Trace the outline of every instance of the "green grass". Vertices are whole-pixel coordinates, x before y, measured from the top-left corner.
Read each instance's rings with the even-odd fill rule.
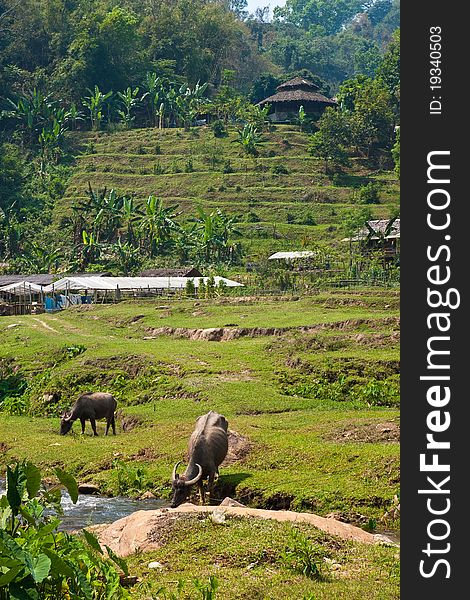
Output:
[[[192,581],[196,578],[207,584],[210,576],[216,576],[218,583],[217,598],[223,599],[284,600],[300,600],[304,598],[314,598],[320,600],[391,600],[399,598],[399,565],[397,548],[350,543],[327,535],[306,526],[286,524],[252,519],[228,518],[225,525],[216,525],[207,518],[190,517],[176,523],[166,535],[166,542],[161,549],[147,554],[130,559],[131,572],[141,577],[142,583],[132,589],[133,597],[144,599],[163,596],[151,596],[162,586],[169,592],[176,592],[178,579],[184,582],[184,591],[195,595],[181,597],[196,598]],[[326,559],[317,559],[324,575],[322,580],[316,581],[291,570],[282,557],[294,531],[322,550]],[[150,561],[159,561],[163,566],[163,570],[146,568]]]

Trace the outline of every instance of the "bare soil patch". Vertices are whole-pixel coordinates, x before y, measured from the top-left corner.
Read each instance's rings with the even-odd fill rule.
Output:
[[[400,429],[399,424],[393,421],[387,421],[376,423],[364,423],[341,428],[327,435],[324,439],[335,442],[342,442],[387,443],[398,443],[400,440]]]
[[[127,432],[132,431],[135,427],[139,426],[143,422],[141,418],[135,415],[125,415],[120,409],[116,413],[116,417],[121,426],[123,432]]]
[[[308,326],[269,328],[257,327],[220,327],[200,329],[194,329],[182,327],[175,328],[171,327],[148,328],[145,333],[149,334],[143,339],[151,339],[155,337],[164,335],[185,338],[195,341],[229,341],[245,337],[276,336],[281,336],[289,332],[299,332],[309,334],[326,330],[340,330],[344,331],[356,329],[360,326],[385,326],[389,325],[399,328],[399,317],[388,317],[381,319],[351,319],[343,321],[324,323]]]
[[[128,374],[132,378],[137,376],[140,372],[149,366],[147,359],[138,355],[119,355],[103,358],[89,359],[84,361],[83,366],[96,367],[104,372],[117,369],[121,370]]]
[[[254,443],[249,438],[237,433],[237,432],[230,430],[228,432],[228,450],[227,455],[221,466],[228,466],[244,459],[249,453],[254,446]]]

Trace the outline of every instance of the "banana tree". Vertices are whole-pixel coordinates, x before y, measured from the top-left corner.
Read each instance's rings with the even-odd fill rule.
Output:
[[[149,254],[152,257],[167,246],[171,240],[173,235],[179,230],[179,226],[175,220],[178,215],[175,211],[176,206],[164,207],[163,201],[155,196],[150,195],[146,202],[143,214],[140,220],[139,227],[142,234],[142,239]]]
[[[6,99],[9,109],[1,112],[0,115],[3,118],[11,118],[20,122],[20,129],[26,133],[27,141],[32,143],[35,132],[39,132],[47,122],[53,119],[58,109],[56,102],[52,100],[50,95],[43,95],[41,91],[35,88],[32,92],[26,95],[20,96],[16,102],[10,98]]]
[[[121,222],[121,211],[123,206],[124,198],[117,194],[116,190],[111,189],[108,195],[105,194],[99,199],[100,207],[94,219],[93,226],[93,231],[98,241],[101,236],[108,240],[114,237],[115,233]]]
[[[112,245],[110,249],[114,257],[111,262],[113,266],[117,267],[121,274],[125,276],[133,274],[140,265],[141,261],[140,249],[127,242],[122,243],[120,237],[117,242]]]
[[[122,122],[125,124],[126,128],[130,129],[134,120],[136,116],[131,113],[141,104],[141,100],[138,96],[139,90],[139,86],[134,89],[129,87],[123,92],[117,92],[122,108],[118,110],[118,113],[121,118]]]
[[[71,127],[74,132],[77,128],[77,121],[84,121],[84,116],[83,112],[79,110],[75,103],[72,103],[65,115],[66,120],[71,123]]]
[[[197,223],[194,223],[188,228],[181,227],[174,238],[173,243],[173,253],[177,256],[179,264],[188,264],[190,261],[197,248]]]
[[[86,200],[78,202],[74,207],[74,211],[83,215],[91,227],[93,235],[98,242],[103,237],[108,240],[114,236],[121,221],[121,210],[125,199],[113,189],[108,193],[106,188],[99,190],[94,190],[89,182],[88,189],[88,196]]]
[[[88,232],[85,230],[82,231],[82,243],[78,245],[77,249],[78,253],[79,269],[84,271],[88,266],[88,265],[98,260],[101,254],[101,246],[92,232]]]
[[[155,127],[162,128],[163,121],[165,101],[166,94],[163,85],[162,79],[154,72],[147,72],[144,84],[144,89],[146,90],[141,99],[142,101],[146,100],[150,119]]]
[[[64,257],[62,248],[48,248],[33,242],[24,250],[23,257],[23,261],[27,269],[42,273],[56,272],[59,266],[60,262]]]
[[[198,207],[198,217],[197,219],[199,235],[199,248],[206,262],[217,262],[221,261],[234,262],[240,254],[240,250],[239,246],[231,242],[231,236],[239,233],[234,226],[234,218],[226,215],[219,209],[210,213],[206,213],[201,207]]]
[[[87,89],[90,95],[84,98],[82,102],[85,107],[88,111],[92,128],[95,132],[99,130],[103,119],[103,111],[106,105],[114,93],[110,91],[105,94],[102,93],[97,85],[95,85],[94,90]]]
[[[303,127],[306,122],[307,119],[307,115],[303,106],[304,105],[301,105],[298,112],[299,128],[302,133],[302,131]]]
[[[61,113],[59,113],[59,121],[55,116],[51,124],[49,123],[44,127],[39,135],[39,143],[41,147],[41,154],[43,161],[53,160],[57,164],[61,154],[61,144],[63,143],[64,135],[67,129],[65,125],[65,116]]]
[[[207,90],[208,83],[201,84],[198,82],[193,89],[186,84],[180,87],[179,94],[176,99],[177,114],[183,125],[185,130],[189,130],[190,127],[195,118],[198,114],[201,106],[204,101],[204,95],[206,88]]]
[[[121,210],[122,218],[126,228],[126,240],[128,244],[135,245],[138,240],[138,224],[143,215],[142,211],[137,208],[135,204],[135,200],[134,196],[125,196],[122,201],[122,206]]]
[[[257,146],[261,141],[262,138],[256,127],[250,123],[246,123],[242,130],[238,130],[238,140],[235,140],[241,145],[243,149],[246,153],[254,156],[258,154]]]
[[[22,227],[18,219],[18,212],[16,208],[16,200],[8,206],[4,208],[0,207],[0,248],[3,252],[3,257],[6,259],[12,258],[18,254],[20,246],[20,241],[22,237]]]

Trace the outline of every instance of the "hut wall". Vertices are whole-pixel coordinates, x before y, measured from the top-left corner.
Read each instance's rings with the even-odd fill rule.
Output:
[[[300,106],[303,106],[307,115],[319,118],[323,113],[326,107],[325,103],[319,102],[308,102],[295,101],[291,102],[282,102],[274,104],[274,112],[269,117],[272,122],[279,122],[290,121],[298,117]]]

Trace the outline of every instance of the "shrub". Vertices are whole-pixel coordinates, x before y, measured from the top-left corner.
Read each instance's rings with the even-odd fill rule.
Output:
[[[301,222],[305,225],[312,226],[318,225],[317,224],[313,216],[309,213],[308,213],[303,220],[303,222]]]
[[[0,361],[0,410],[10,414],[21,414],[27,410],[27,403],[22,397],[26,389],[27,385],[26,381],[23,375],[14,364],[12,360],[2,358]]]
[[[324,580],[325,576],[324,569],[326,553],[320,545],[314,543],[304,535],[293,529],[288,545],[281,555],[281,560],[284,565],[291,570],[304,576],[314,580]]]
[[[219,119],[214,121],[211,125],[211,129],[214,135],[214,137],[221,138],[226,136],[227,135],[227,131],[225,125],[222,120]]]
[[[105,558],[103,551],[95,535],[85,530],[82,537],[58,531],[61,493],[60,484],[47,490],[41,490],[41,473],[35,465],[25,461],[12,467],[7,466],[7,494],[0,499],[0,553],[3,559],[0,563],[0,600],[27,598],[47,600],[118,600],[131,597],[120,584],[120,569],[128,576],[127,563],[106,546],[109,558]],[[56,475],[62,485],[66,487],[74,504],[78,499],[78,487],[74,478],[60,469],[56,469]]]
[[[359,202],[362,204],[378,204],[380,200],[379,198],[380,186],[377,182],[371,182],[366,185],[361,187],[359,190]]]
[[[185,165],[185,169],[184,169],[186,173],[190,173],[194,171],[194,168],[193,163],[191,158],[190,158],[186,161]]]
[[[273,166],[271,170],[273,174],[282,175],[288,175],[290,172],[286,165],[282,163],[278,163],[277,165]]]
[[[159,160],[154,164],[153,169],[153,174],[156,175],[160,175],[165,173],[164,169]]]
[[[229,174],[234,172],[234,170],[229,159],[228,159],[223,162],[222,172],[225,174]]]
[[[294,214],[288,212],[286,215],[286,221],[288,224],[292,224],[295,223],[295,215],[292,215]]]
[[[246,216],[246,221],[249,222],[256,223],[261,221],[260,217],[253,211],[249,211]]]
[[[195,295],[196,288],[195,287],[194,280],[189,278],[186,280],[185,291],[186,296],[190,297],[194,297]]]

